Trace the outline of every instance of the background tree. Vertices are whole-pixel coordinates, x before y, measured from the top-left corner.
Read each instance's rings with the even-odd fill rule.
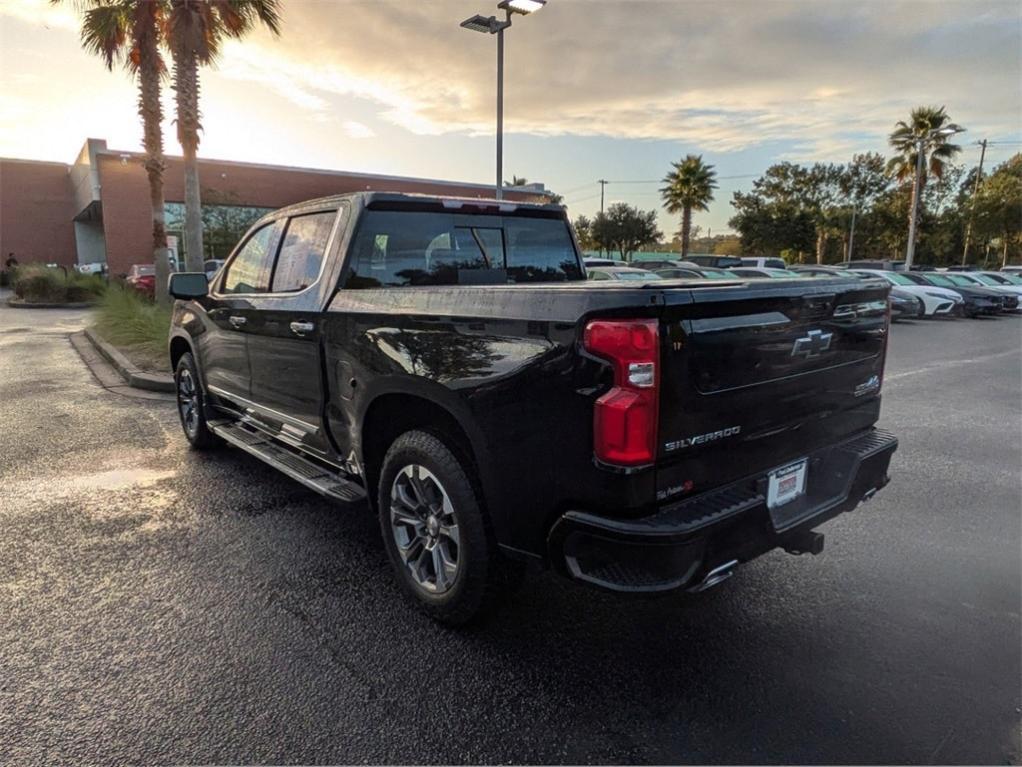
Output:
[[[717,239],[712,248],[713,255],[728,255],[737,256],[742,254],[741,241],[740,237],[733,235],[725,235]]]
[[[177,117],[177,131],[184,158],[185,218],[184,242],[187,268],[191,271],[202,271],[204,256],[201,210],[201,197],[197,160],[200,125],[198,67],[215,63],[224,41],[228,38],[241,38],[260,23],[276,34],[280,34],[279,0],[169,0],[170,6],[166,38],[173,57],[173,88],[175,92]]]
[[[682,213],[681,236],[681,258],[685,258],[689,251],[693,210],[706,211],[713,200],[713,190],[717,188],[715,172],[712,165],[705,164],[700,156],[689,154],[680,162],[672,162],[673,169],[663,180],[664,186],[660,190],[666,210],[672,214]]]
[[[662,235],[657,226],[657,211],[642,211],[624,202],[618,202],[610,205],[606,212],[597,214],[592,223],[592,238],[595,244],[608,250],[617,250],[623,260],[629,260],[630,254],[645,244],[658,241]]]
[[[138,82],[138,112],[143,124],[144,167],[147,175],[150,200],[154,266],[156,273],[156,300],[161,303],[169,302],[167,290],[169,253],[165,228],[165,210],[163,186],[164,161],[162,127],[161,82],[167,71],[160,49],[167,9],[166,2],[154,0],[88,0],[74,4],[83,11],[81,38],[84,49],[101,57],[108,69],[112,70],[115,62],[121,62]],[[61,0],[50,0],[55,5]]]
[[[1022,154],[1017,154],[997,168],[981,182],[976,201],[975,228],[980,241],[999,238],[1001,249],[1001,266],[1006,265],[1013,256],[1017,259],[1022,249],[1022,238],[1019,233],[1022,228]]]
[[[598,247],[593,238],[593,232],[592,230],[593,224],[592,220],[581,214],[574,220],[573,225],[579,245],[582,250],[591,250]]]
[[[886,171],[886,162],[884,157],[878,153],[855,154],[850,163],[843,167],[839,183],[843,209],[839,215],[841,222],[843,260],[849,260],[854,256],[849,247],[854,245],[850,238],[853,221],[858,229],[863,220],[868,217],[878,199],[890,186],[890,177]]]
[[[818,200],[811,190],[813,181],[809,168],[788,162],[782,162],[769,167],[762,176],[754,181],[752,190],[748,193],[734,192],[732,204],[736,212],[728,224],[740,233],[743,253],[766,256],[789,253],[792,261],[803,262],[806,254],[812,252],[817,245]],[[817,174],[817,182],[823,174]]]

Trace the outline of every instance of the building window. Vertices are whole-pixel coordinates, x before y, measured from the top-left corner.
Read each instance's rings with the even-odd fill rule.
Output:
[[[272,212],[274,208],[248,206],[233,203],[233,199],[225,195],[204,191],[203,196],[204,202],[202,209],[204,254],[202,260],[217,259],[225,259],[252,225],[265,214]],[[169,202],[165,204],[166,229],[168,236],[176,236],[178,243],[178,268],[183,268],[186,257],[184,235],[185,207],[183,203]]]

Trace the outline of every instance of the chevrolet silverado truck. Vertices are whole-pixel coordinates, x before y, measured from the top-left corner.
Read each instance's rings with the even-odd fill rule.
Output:
[[[822,548],[821,523],[864,502],[885,485],[897,439],[877,427],[889,325],[888,284],[879,279],[675,280],[590,282],[564,209],[559,206],[368,192],[325,198],[275,211],[254,225],[210,283],[204,273],[172,274],[169,290],[175,298],[169,348],[184,435],[195,450],[231,444],[340,504],[374,510],[400,588],[432,617],[450,624],[464,623],[495,603],[533,561],[590,586],[621,592],[701,591],[726,579],[737,566],[773,549],[817,554]]]

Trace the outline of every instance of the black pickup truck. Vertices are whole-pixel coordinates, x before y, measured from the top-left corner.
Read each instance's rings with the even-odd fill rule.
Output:
[[[821,551],[820,524],[866,500],[886,484],[896,438],[876,428],[889,325],[888,286],[882,280],[835,278],[621,282],[589,282],[566,213],[558,206],[366,192],[321,199],[276,211],[255,224],[211,282],[199,273],[174,274],[169,286],[175,302],[169,347],[185,436],[197,450],[229,442],[332,500],[374,508],[401,588],[436,619],[455,624],[471,619],[521,576],[526,562],[548,565],[571,579],[618,592],[699,591],[726,579],[737,565],[777,547],[796,553]]]

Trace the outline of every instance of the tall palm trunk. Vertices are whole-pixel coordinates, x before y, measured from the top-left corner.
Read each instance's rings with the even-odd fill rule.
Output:
[[[915,208],[916,217],[915,240],[914,244],[918,244],[922,218],[924,207],[923,199],[925,188],[927,182],[926,165],[927,159],[924,151],[923,158],[923,166],[924,170],[923,174],[917,177],[915,170],[913,173],[913,187],[915,191],[918,183],[917,191],[914,192],[908,213],[909,227],[911,230],[911,221],[913,214],[913,204]]]
[[[197,160],[198,132],[201,127],[199,120],[198,66],[195,53],[190,47],[182,45],[174,50],[174,87],[177,105],[178,137],[183,150],[184,166],[185,220],[184,242],[186,254],[186,270],[191,271],[203,271],[204,254],[201,209],[201,198]]]
[[[140,36],[138,77],[139,81],[138,112],[143,122],[144,133],[143,142],[146,155],[143,165],[147,175],[150,196],[152,223],[153,253],[156,280],[155,297],[158,303],[164,304],[170,302],[167,287],[169,272],[169,254],[165,226],[165,210],[163,186],[163,174],[165,167],[161,124],[163,115],[160,97],[160,86],[161,69],[154,23],[150,35]]]
[[[691,206],[687,205],[683,209],[682,219],[681,240],[681,260],[685,260],[689,252],[692,220],[692,210]]]
[[[827,234],[825,229],[820,226],[817,230],[815,252],[816,250],[816,264],[823,264],[823,259],[827,241]]]

